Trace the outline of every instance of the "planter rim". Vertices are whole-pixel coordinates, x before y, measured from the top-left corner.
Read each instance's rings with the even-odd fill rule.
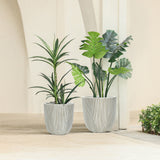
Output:
[[[81,97],[84,99],[112,99],[116,98],[116,96],[104,97],[98,97],[86,96]]]
[[[44,105],[50,105],[59,106],[63,106],[74,105],[74,103],[61,104],[56,104],[53,102],[46,102],[48,103],[44,103]]]

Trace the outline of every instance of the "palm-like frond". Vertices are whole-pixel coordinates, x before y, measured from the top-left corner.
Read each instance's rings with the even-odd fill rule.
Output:
[[[47,87],[41,86],[35,86],[30,88],[35,88],[40,90],[35,93],[37,94],[42,93],[46,93],[47,95],[46,99],[50,98],[54,98],[55,103],[63,104],[68,102],[77,97],[70,97],[75,91],[75,90],[78,86],[77,84],[74,88],[68,87],[73,83],[69,83],[63,84],[62,82],[63,80],[68,74],[71,70],[67,71],[60,79],[58,82],[57,77],[57,67],[62,64],[65,63],[67,63],[72,60],[76,60],[72,58],[64,58],[68,56],[68,52],[65,52],[64,49],[74,40],[72,39],[70,40],[64,43],[64,42],[68,36],[65,36],[61,41],[57,38],[54,37],[53,43],[53,47],[50,47],[50,46],[44,39],[39,36],[37,36],[41,43],[34,43],[37,45],[45,51],[48,55],[49,56],[35,56],[31,57],[32,61],[38,61],[43,62],[50,65],[52,67],[53,71],[54,72],[50,75],[52,76],[47,76],[46,74],[42,73],[39,75],[47,81]]]
[[[67,103],[73,99],[78,98],[80,97],[75,96],[77,97],[71,97],[70,99],[70,97],[72,94],[80,84],[80,83],[76,85],[68,94],[66,98],[65,103]]]
[[[41,89],[34,94],[44,93],[48,94],[47,95],[46,99],[51,98],[55,98],[57,96],[58,103],[63,104],[65,104],[72,100],[72,99],[77,98],[78,98],[77,96],[73,97],[70,96],[75,92],[76,88],[80,85],[79,84],[72,88],[67,88],[73,83],[66,83],[64,84],[60,82],[58,88],[55,88],[55,83],[53,77],[53,72],[50,77],[42,73],[41,74],[40,76],[42,77],[48,82],[47,87],[41,86],[34,86],[29,88],[39,89]],[[67,75],[70,71],[66,73],[65,76],[62,77],[61,80]]]
[[[53,69],[59,65],[63,63],[67,63],[65,62],[72,60],[76,60],[74,59],[64,59],[67,55],[68,57],[68,52],[66,52],[62,51],[74,40],[72,39],[68,41],[64,44],[63,45],[65,38],[66,40],[67,36],[60,41],[59,40],[57,37],[53,42],[53,49],[51,49],[50,45],[42,38],[39,36],[36,37],[40,40],[40,42],[43,44],[38,43],[34,43],[48,53],[49,57],[39,56],[35,56],[29,57],[34,61],[40,61],[48,64],[52,66],[53,68]],[[63,59],[65,60],[60,60]]]
[[[71,70],[71,69],[65,73],[60,79],[58,83],[58,87],[60,85],[62,81],[67,75]]]

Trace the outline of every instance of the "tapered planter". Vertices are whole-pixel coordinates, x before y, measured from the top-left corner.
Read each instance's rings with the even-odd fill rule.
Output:
[[[116,97],[107,98],[89,97],[83,97],[82,100],[83,108],[83,112],[85,124],[88,129],[92,132],[104,132],[111,131],[115,120],[116,114]]]
[[[48,104],[44,104],[44,112],[46,128],[49,133],[59,135],[63,135],[69,133],[72,127],[73,117],[74,108],[74,104],[68,103],[70,104],[62,104],[46,103]]]

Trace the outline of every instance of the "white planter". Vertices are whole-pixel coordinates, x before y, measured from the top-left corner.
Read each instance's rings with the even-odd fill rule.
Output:
[[[68,103],[70,104],[61,104],[47,103],[45,104],[44,105],[44,113],[46,128],[49,133],[59,135],[63,135],[69,133],[72,127],[73,117],[74,108],[74,104]]]
[[[82,100],[83,108],[83,112],[85,124],[88,129],[93,132],[103,132],[112,131],[112,128],[115,120],[116,114],[116,97],[107,98],[103,97],[105,98],[83,97]]]

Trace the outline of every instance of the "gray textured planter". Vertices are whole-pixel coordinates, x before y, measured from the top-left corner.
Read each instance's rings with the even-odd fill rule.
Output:
[[[44,113],[46,128],[49,133],[59,135],[63,135],[69,133],[72,127],[73,117],[74,108],[74,104],[68,103],[70,104],[61,104],[47,103],[45,104],[44,105]]]
[[[83,112],[85,124],[88,129],[93,132],[104,132],[111,131],[115,120],[116,114],[116,97],[106,98],[99,98],[87,97],[83,97],[82,100],[83,108]]]

